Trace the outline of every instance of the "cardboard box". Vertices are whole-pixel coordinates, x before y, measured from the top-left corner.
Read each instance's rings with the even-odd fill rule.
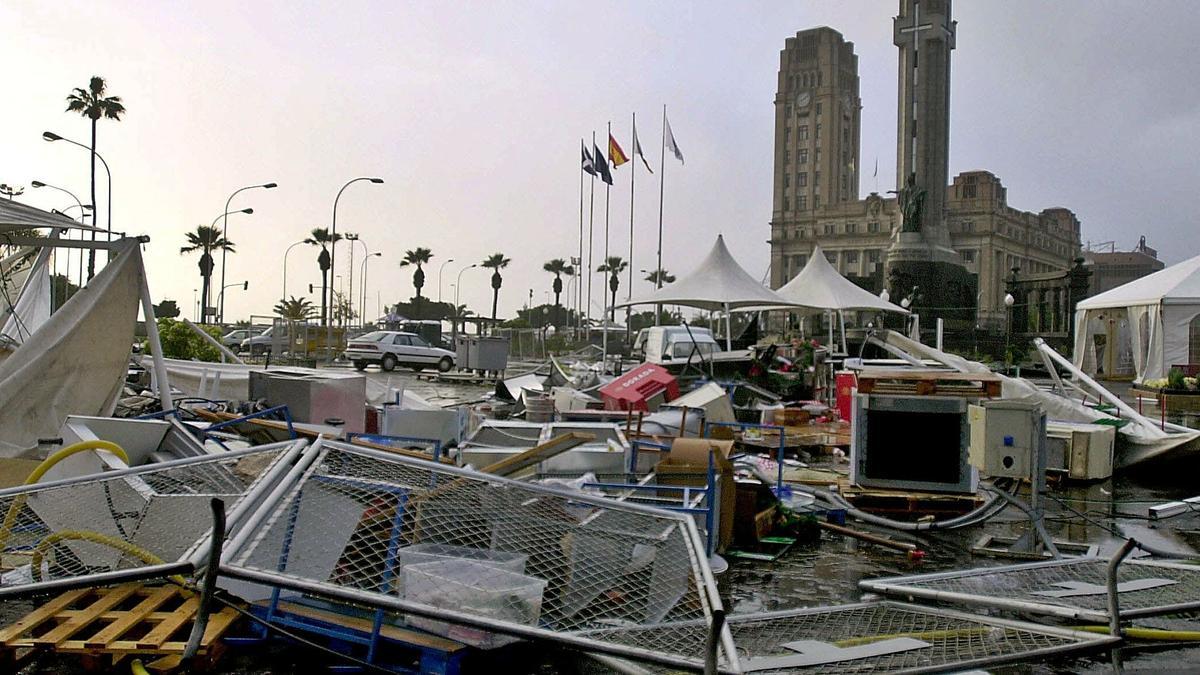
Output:
[[[713,457],[717,494],[715,501],[718,506],[717,551],[724,551],[732,541],[734,517],[736,506],[736,486],[733,466],[729,459],[734,444],[733,440],[721,440],[694,438],[675,438],[667,455],[655,465],[656,482],[661,485],[702,487],[706,485],[710,453]],[[681,493],[676,490],[661,491],[660,496],[679,499]]]

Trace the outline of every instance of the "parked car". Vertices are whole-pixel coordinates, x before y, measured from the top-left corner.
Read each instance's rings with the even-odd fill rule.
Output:
[[[414,333],[394,331],[375,331],[350,340],[344,355],[360,371],[372,364],[378,364],[386,373],[394,370],[397,365],[403,365],[417,371],[430,367],[436,367],[441,373],[453,369],[455,356],[454,352],[430,345],[425,339]]]
[[[221,338],[222,344],[236,352],[240,350],[245,339],[256,336],[261,332],[257,329],[238,329],[230,332]]]
[[[273,335],[274,327],[271,327],[256,335],[253,335],[242,340],[240,351],[247,352],[255,356],[271,352],[274,339]]]

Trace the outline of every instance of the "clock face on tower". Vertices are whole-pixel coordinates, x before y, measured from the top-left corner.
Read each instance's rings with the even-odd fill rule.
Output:
[[[807,90],[798,94],[796,98],[795,104],[798,109],[803,109],[808,107],[811,101],[811,94]]]

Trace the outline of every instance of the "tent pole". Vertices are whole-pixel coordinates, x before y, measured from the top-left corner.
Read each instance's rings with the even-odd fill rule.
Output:
[[[144,264],[139,264],[141,302],[147,331],[148,345],[151,349],[154,371],[162,410],[169,410],[173,408],[168,377],[163,356],[161,343],[146,275]]]
[[[837,312],[841,334],[841,338],[842,354],[849,354],[846,337],[844,313],[839,309]]]
[[[730,307],[728,303],[724,303],[724,309],[726,317],[726,351],[731,351],[731,318]]]
[[[832,310],[826,310],[825,313],[828,333],[827,346],[830,350],[831,355],[834,344],[833,317]]]

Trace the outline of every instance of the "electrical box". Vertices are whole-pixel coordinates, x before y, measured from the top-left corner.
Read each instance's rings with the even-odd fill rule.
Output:
[[[1091,424],[1054,421],[1047,424],[1048,464],[1049,469],[1065,472],[1070,479],[1084,481],[1103,480],[1112,477],[1114,460],[1115,428],[1110,425]]]
[[[990,400],[970,407],[968,414],[970,425],[970,463],[987,476],[1030,477],[1039,454],[1044,456],[1046,449],[1046,414],[1039,404],[1018,400]]]

